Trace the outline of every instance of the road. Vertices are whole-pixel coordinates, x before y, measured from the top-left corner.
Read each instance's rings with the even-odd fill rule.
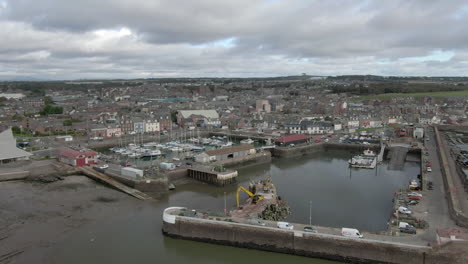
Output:
[[[429,227],[425,232],[416,236],[427,242],[432,242],[436,240],[436,236],[437,228],[452,228],[457,227],[455,223],[450,217],[441,170],[441,165],[439,160],[434,132],[432,128],[427,128],[426,132],[429,139],[425,141],[425,145],[429,153],[428,157],[432,164],[432,172],[426,173],[426,181],[433,181],[433,190],[428,190],[422,191],[424,196],[419,205],[417,205],[411,208],[417,216],[420,216],[429,223]],[[422,164],[423,168],[426,164]]]

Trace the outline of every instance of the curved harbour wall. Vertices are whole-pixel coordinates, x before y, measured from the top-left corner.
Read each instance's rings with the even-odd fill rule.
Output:
[[[452,255],[439,254],[433,248],[413,245],[408,245],[374,240],[356,239],[323,234],[307,233],[300,231],[283,230],[269,227],[265,227],[242,224],[225,221],[211,220],[176,215],[168,221],[164,221],[162,230],[165,235],[172,237],[225,245],[283,253],[355,263],[402,263],[406,264],[415,263],[420,264],[461,263]]]

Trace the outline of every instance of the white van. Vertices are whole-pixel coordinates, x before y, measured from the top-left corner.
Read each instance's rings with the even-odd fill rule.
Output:
[[[363,236],[364,235],[360,234],[359,230],[351,228],[342,228],[341,235],[342,233],[342,236],[357,238],[362,238]]]
[[[277,227],[281,229],[292,230],[294,229],[294,226],[289,224],[288,222],[277,222]]]

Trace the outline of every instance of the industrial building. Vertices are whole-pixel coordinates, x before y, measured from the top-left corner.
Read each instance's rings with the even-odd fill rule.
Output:
[[[285,146],[293,144],[299,144],[308,142],[310,138],[308,136],[301,134],[297,134],[299,135],[292,135],[284,136],[276,140],[275,143],[278,146]]]
[[[244,145],[234,146],[235,147],[224,148],[206,151],[194,157],[196,162],[206,163],[212,161],[221,161],[229,159],[241,157],[251,155],[256,153],[254,146],[249,144]]]

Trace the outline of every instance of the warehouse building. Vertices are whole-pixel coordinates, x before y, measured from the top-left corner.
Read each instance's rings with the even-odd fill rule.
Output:
[[[194,157],[196,162],[206,163],[212,161],[221,161],[229,159],[241,157],[251,155],[256,153],[254,146],[249,144],[244,145],[234,146],[235,147],[224,148],[206,151]]]
[[[308,142],[311,139],[307,136],[302,134],[297,134],[299,135],[292,135],[284,136],[276,140],[275,143],[278,146],[286,146],[294,144],[294,145]]]

